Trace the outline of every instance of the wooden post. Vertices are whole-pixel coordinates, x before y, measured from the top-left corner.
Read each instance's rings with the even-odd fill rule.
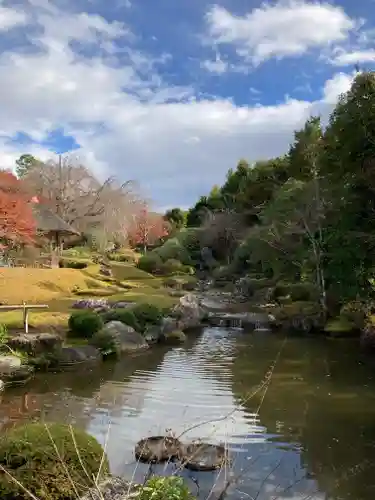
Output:
[[[27,303],[23,302],[23,307],[24,305],[23,312],[23,317],[24,331],[27,335],[28,331],[28,314],[29,310],[26,306],[26,304]]]

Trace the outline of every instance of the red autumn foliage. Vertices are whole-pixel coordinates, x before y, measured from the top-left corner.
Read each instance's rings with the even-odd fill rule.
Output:
[[[128,235],[129,243],[133,246],[141,246],[146,249],[148,247],[155,244],[159,240],[168,235],[169,231],[168,223],[163,219],[162,215],[150,212],[147,207],[143,207],[133,219],[132,223],[128,229]]]
[[[0,240],[8,246],[12,246],[16,244],[31,243],[33,242],[36,230],[35,222],[33,217],[32,208],[30,201],[30,197],[27,193],[21,181],[14,176],[11,172],[4,170],[0,170]]]

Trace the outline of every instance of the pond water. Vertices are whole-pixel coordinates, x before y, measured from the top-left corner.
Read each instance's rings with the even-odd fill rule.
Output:
[[[207,328],[201,334],[192,336],[184,347],[158,348],[113,364],[106,363],[95,369],[57,374],[41,374],[27,387],[7,391],[1,395],[0,424],[2,430],[27,419],[72,423],[84,428],[106,446],[112,472],[140,482],[149,467],[135,464],[133,447],[140,438],[164,433],[168,428],[178,434],[190,429],[182,438],[187,441],[200,437],[214,443],[227,443],[234,461],[230,470],[223,470],[219,477],[213,473],[182,472],[194,493],[199,490],[199,498],[218,498],[227,480],[231,482],[226,497],[234,500],[255,498],[259,500],[283,498],[297,499],[368,500],[375,498],[375,364],[362,357],[356,341],[281,337],[265,332],[245,333],[239,330]],[[270,383],[261,385],[275,360]],[[159,466],[153,471],[163,474],[170,473]]]

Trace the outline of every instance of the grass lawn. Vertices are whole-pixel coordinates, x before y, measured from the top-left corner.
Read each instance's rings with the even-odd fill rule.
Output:
[[[115,280],[109,280],[99,275],[99,265],[90,265],[87,269],[79,270],[66,268],[60,269],[6,268],[0,268],[0,302],[4,304],[20,304],[24,301],[31,304],[47,304],[50,308],[46,311],[30,311],[29,316],[30,332],[34,328],[40,331],[48,331],[65,327],[72,310],[71,306],[78,299],[84,297],[101,297],[113,301],[117,300],[132,301],[138,303],[149,303],[163,308],[172,306],[177,303],[178,298],[170,296],[163,285],[164,278],[155,277],[137,268],[133,265],[124,263],[113,263],[112,268]],[[0,323],[11,329],[22,329],[22,311],[0,312]]]

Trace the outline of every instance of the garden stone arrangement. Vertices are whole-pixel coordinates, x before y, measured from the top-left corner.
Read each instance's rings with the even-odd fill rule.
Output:
[[[7,350],[0,358],[0,389],[27,383],[33,376],[34,370],[55,371],[66,370],[89,363],[97,363],[109,356],[118,356],[146,350],[152,345],[158,343],[174,344],[184,342],[186,338],[184,331],[201,326],[206,314],[197,297],[191,293],[180,298],[178,304],[168,311],[163,311],[155,306],[121,301],[110,303],[104,299],[81,299],[74,304],[75,310],[69,319],[69,329],[65,343],[58,333],[21,334],[8,338],[4,346]],[[68,344],[71,340],[73,345]]]

